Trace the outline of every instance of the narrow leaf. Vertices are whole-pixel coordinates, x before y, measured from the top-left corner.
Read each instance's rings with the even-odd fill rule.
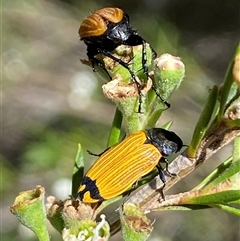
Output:
[[[202,112],[194,131],[193,135],[192,140],[189,146],[187,156],[191,158],[194,158],[197,152],[197,150],[205,134],[210,121],[213,115],[217,100],[218,93],[218,89],[217,86],[214,86],[209,96],[205,106]]]
[[[193,205],[187,204],[189,205],[180,205],[164,206],[160,207],[156,209],[150,211],[171,211],[169,210],[174,211],[187,211],[196,210],[207,209],[212,208],[207,205]]]
[[[186,197],[181,200],[181,203],[184,204],[195,204],[208,205],[219,204],[223,204],[235,201],[236,200],[240,199],[240,191],[238,190],[227,190],[229,191],[224,191],[222,192],[205,195],[188,198]]]
[[[229,158],[218,166],[215,170],[206,177],[200,184],[196,186],[193,190],[199,190],[203,188],[208,185],[208,184],[212,182],[220,175],[230,166],[232,161],[232,157]]]
[[[240,216],[240,209],[235,208],[227,205],[222,205],[218,204],[220,205],[214,205],[214,207],[215,207],[228,212],[232,214]]]
[[[235,95],[235,93],[237,90],[237,84],[233,85],[234,81],[233,73],[232,73],[234,62],[234,58],[236,54],[240,52],[240,44],[238,44],[235,54],[232,59],[228,67],[228,69],[226,73],[224,83],[222,88],[221,91],[220,107],[218,115],[218,122],[220,122],[222,118],[227,105],[228,105],[230,100],[232,99],[231,97]],[[231,87],[233,86],[233,88]]]
[[[120,112],[118,108],[116,108],[114,118],[111,129],[108,141],[108,143],[107,147],[111,147],[119,142],[121,133],[122,117],[122,113]]]
[[[236,162],[234,161],[240,162],[240,136],[239,136],[237,137],[236,137],[234,141],[233,152],[233,161]]]
[[[78,144],[78,149],[74,164],[74,166],[72,178],[72,195],[75,196],[77,192],[78,188],[83,176],[84,172],[84,160],[83,151],[81,147],[81,144]]]
[[[231,162],[230,166],[228,167],[221,173],[220,172],[218,176],[215,176],[216,178],[202,189],[203,192],[206,192],[217,186],[219,184],[225,181],[231,177],[232,177],[236,174],[240,172],[240,162]]]

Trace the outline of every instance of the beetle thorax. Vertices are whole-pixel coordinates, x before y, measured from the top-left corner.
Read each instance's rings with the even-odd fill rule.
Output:
[[[123,44],[127,44],[127,42],[130,36],[135,33],[129,26],[127,22],[123,21],[120,23],[119,23],[112,28],[109,28],[105,34],[106,34],[107,38],[112,40],[116,43]]]

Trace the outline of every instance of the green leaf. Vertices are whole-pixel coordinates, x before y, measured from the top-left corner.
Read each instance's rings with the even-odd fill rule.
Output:
[[[240,204],[240,199],[238,200],[236,200],[231,203],[235,204]]]
[[[199,146],[207,130],[209,124],[214,112],[215,107],[217,102],[218,90],[217,86],[214,86],[208,98],[204,108],[199,119],[194,131],[193,136],[191,142],[187,151],[187,156],[191,158],[193,158],[195,157]]]
[[[185,197],[181,200],[181,204],[195,204],[200,205],[198,204],[205,205],[224,204],[232,202],[237,200],[240,199],[240,191],[238,190],[230,190],[226,191],[210,194],[192,197],[191,198]]]
[[[240,192],[239,190],[235,190],[219,191],[217,189],[213,189],[211,194],[204,194],[201,190],[191,191],[179,194],[169,196],[168,199],[158,204],[152,211],[173,210],[193,210],[204,209],[213,207],[217,207],[217,205],[234,204],[238,204],[240,199]]]
[[[218,204],[220,205],[214,205],[214,207],[218,208],[224,211],[226,211],[232,214],[240,216],[240,209],[239,209],[226,205]]]
[[[114,118],[111,129],[110,133],[107,147],[111,147],[118,143],[120,139],[121,132],[122,120],[122,113],[118,110],[120,109],[116,108]]]
[[[75,197],[77,193],[78,188],[83,177],[84,171],[84,158],[83,151],[81,145],[82,144],[78,144],[78,149],[74,164],[74,168],[72,178],[72,195]]]
[[[163,125],[162,126],[163,129],[169,130],[173,123],[173,121],[169,121],[167,122]]]
[[[211,189],[217,185],[218,184],[227,180],[227,178],[228,178],[239,172],[240,168],[240,164],[233,163],[233,158],[231,157],[229,158],[221,164],[210,174],[197,186],[192,190],[197,190],[204,189],[204,191],[207,191]]]
[[[164,206],[159,208],[153,211],[187,211],[200,210],[212,208],[218,208],[224,211],[226,211],[232,214],[240,216],[240,210],[236,208],[232,207],[228,205],[219,204],[211,205],[193,205],[189,204],[187,205],[169,206]]]
[[[221,122],[222,119],[226,108],[236,95],[236,94],[238,91],[238,86],[234,81],[233,72],[234,59],[236,54],[240,53],[240,44],[238,44],[234,55],[228,67],[228,69],[226,73],[224,82],[223,86],[221,90],[220,105],[220,107],[218,115],[218,122]]]
[[[185,204],[187,205],[182,204],[184,205],[180,205],[164,206],[160,207],[152,211],[171,211],[169,210],[174,211],[187,211],[196,210],[207,209],[212,208],[207,205],[197,205]]]
[[[231,177],[232,177],[236,174],[240,172],[240,162],[231,162],[229,166],[223,171],[215,175],[215,179],[213,180],[209,183],[203,188],[202,189],[203,192],[206,192],[210,190],[219,184],[225,181]]]
[[[240,136],[239,136],[237,137],[236,137],[234,141],[233,152],[233,162],[240,162]]]

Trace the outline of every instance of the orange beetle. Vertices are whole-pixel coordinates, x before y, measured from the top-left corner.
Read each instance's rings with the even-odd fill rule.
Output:
[[[129,22],[129,16],[120,9],[116,8],[107,7],[99,10],[95,12],[83,20],[83,21],[79,29],[80,40],[81,38],[87,46],[87,54],[94,69],[94,64],[97,64],[104,68],[104,64],[94,57],[98,54],[102,54],[112,59],[120,64],[124,67],[128,69],[133,79],[135,79],[135,74],[129,69],[128,64],[112,55],[112,51],[121,45],[127,45],[132,46],[143,45],[142,51],[142,66],[146,74],[148,74],[146,54],[146,41],[134,30],[130,27]],[[155,51],[152,52],[156,55]]]
[[[165,185],[166,180],[160,163],[165,161],[167,173],[168,171],[168,163],[166,157],[179,151],[183,145],[181,138],[173,132],[160,128],[153,128],[146,131],[138,131],[131,134],[121,142],[115,146],[108,149],[102,154],[84,176],[78,190],[78,198],[85,203],[100,203],[106,200],[120,195],[131,188],[133,184],[139,180],[143,176],[152,171],[155,167],[158,169],[160,178]]]

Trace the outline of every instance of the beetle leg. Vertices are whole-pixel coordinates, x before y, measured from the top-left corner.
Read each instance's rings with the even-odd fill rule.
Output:
[[[169,176],[178,176],[174,173],[171,173],[168,169],[169,163],[167,159],[168,158],[162,157],[161,156],[160,162],[164,162],[166,165],[166,171]]]
[[[88,154],[95,156],[98,156],[99,157],[107,151],[110,147],[108,147],[108,148],[104,150],[104,151],[99,154],[92,153],[91,151],[87,150]]]
[[[130,70],[129,65],[129,64],[114,56],[113,56],[111,52],[105,50],[99,49],[97,50],[104,55],[105,55],[113,60],[117,62],[121,65],[128,70],[131,76],[134,80],[136,83],[137,85],[137,82],[139,86],[140,85],[136,79],[136,75],[133,73],[134,72]]]
[[[98,59],[93,57],[93,58],[90,59],[91,65],[92,63],[92,68],[93,72],[96,72],[95,68],[95,64],[101,68],[102,68],[109,78],[111,80],[112,78],[105,67],[104,63],[103,63],[99,60]]]
[[[160,178],[163,183],[163,186],[160,191],[161,193],[162,198],[165,200],[165,196],[163,192],[163,190],[166,184],[166,180],[164,174],[162,166],[161,167],[160,163],[163,162],[166,164],[166,170],[167,174],[169,174],[171,176],[178,176],[174,173],[172,173],[168,170],[168,166],[169,164],[167,158],[163,157],[161,157],[158,164],[156,166],[157,170],[158,168],[159,176]]]
[[[146,63],[147,63],[146,45],[146,42],[143,38],[142,47],[142,62],[143,70],[147,77],[147,80],[149,76],[148,73],[148,67]],[[166,109],[170,108],[170,103],[169,103],[164,99],[163,99],[157,91],[156,87],[153,85],[152,84],[152,88],[157,96],[167,107]],[[157,54],[150,45],[151,50],[153,54],[153,58],[154,60],[157,56]]]
[[[149,76],[148,73],[147,58],[146,49],[146,42],[143,38],[142,43],[142,62],[143,70],[147,77],[147,80]],[[161,97],[153,83],[152,88],[154,91],[156,95],[167,107],[166,109],[170,108],[170,103],[169,103],[164,99]],[[150,47],[153,54],[153,58],[154,60],[157,56],[157,53],[155,52],[151,46]]]
[[[165,200],[165,196],[163,191],[166,184],[166,180],[163,172],[162,166],[160,164],[160,162],[159,162],[156,167],[158,170],[159,176],[161,180],[163,183],[163,185],[161,189],[160,190],[161,196],[163,200]]]
[[[165,104],[167,108],[166,109],[170,108],[171,107],[170,103],[165,100],[165,99],[161,97],[156,88],[153,84],[152,86],[152,90],[153,89],[157,97]]]
[[[92,153],[91,151],[87,150],[88,154],[95,156],[101,157],[99,156],[101,156],[101,153],[99,154]]]
[[[136,190],[138,186],[138,181],[142,179],[140,179],[138,180],[132,184],[132,186],[130,190],[125,191],[122,195],[125,196],[123,202],[124,203],[128,197],[129,197],[133,190],[134,192],[135,188]]]
[[[130,70],[129,65],[120,59],[115,57],[116,56],[113,56],[111,52],[105,50],[99,49],[98,48],[99,53],[103,53],[101,54],[105,55],[113,60],[117,62],[121,65],[128,70],[132,78],[136,84],[138,92],[139,98],[139,100],[138,113],[142,113],[141,110],[142,103],[142,99],[143,93],[142,95],[141,88],[142,88],[141,84],[137,81],[136,76],[133,71]]]
[[[156,52],[152,47],[150,44],[150,48],[152,52],[152,57],[153,61],[157,56],[157,53]]]
[[[159,176],[165,187],[165,185],[166,181],[162,166],[161,166],[159,162],[156,167],[158,170]]]
[[[147,77],[147,80],[149,76],[148,73],[147,59],[146,48],[146,41],[144,40],[142,40],[142,64],[143,70]]]

